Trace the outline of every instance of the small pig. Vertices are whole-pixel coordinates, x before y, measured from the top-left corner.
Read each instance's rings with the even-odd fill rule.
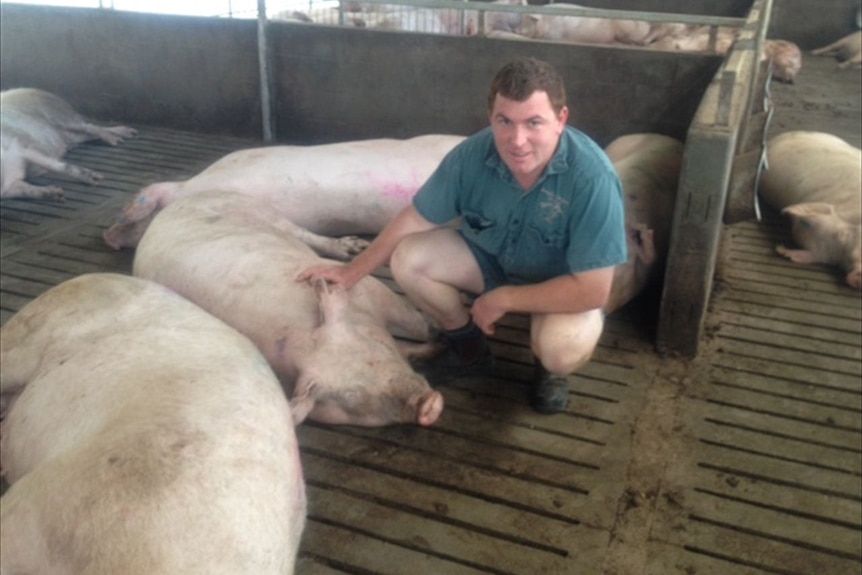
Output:
[[[523,20],[526,14],[511,12],[488,11],[484,12],[481,30],[478,24],[481,15],[478,11],[473,10],[463,12],[468,23],[467,35],[479,34],[487,37],[504,38],[512,38],[527,39],[516,32],[521,28]],[[494,5],[528,6],[527,0],[493,0],[487,4]]]
[[[771,60],[772,66],[772,78],[779,81],[792,84],[800,70],[802,65],[802,54],[799,46],[792,42],[781,40],[766,40],[763,47],[763,60]]]
[[[106,244],[116,249],[135,247],[155,214],[177,198],[216,189],[236,192],[265,199],[270,207],[299,226],[315,233],[335,236],[378,233],[392,217],[405,207],[442,159],[464,137],[445,135],[426,135],[405,140],[379,139],[310,146],[277,146],[240,150],[221,158],[199,174],[185,181],[156,183],[142,189],[124,209],[114,225],[103,233]]]
[[[777,252],[798,263],[821,263],[841,266],[845,271],[847,284],[857,289],[862,289],[862,151],[831,134],[805,131],[791,131],[771,138],[767,143],[767,168],[760,178],[759,193],[768,204],[790,218],[793,238],[802,249],[789,249],[782,245],[777,246]]]
[[[29,88],[19,88],[0,92],[0,145],[2,152],[0,159],[0,197],[5,198],[17,197],[63,199],[63,190],[58,186],[38,186],[28,183],[24,179],[48,172],[60,173],[91,185],[103,177],[97,172],[62,161],[63,156],[73,147],[88,140],[99,139],[116,146],[125,138],[135,136],[136,130],[124,126],[102,127],[89,122],[60,97],[42,90]]]
[[[650,24],[650,32],[647,39],[647,43],[650,44],[667,37],[677,37],[685,34],[697,26],[680,23],[666,22],[654,22]]]
[[[242,332],[255,342],[288,390],[295,421],[300,423],[306,416],[322,423],[379,426],[394,423],[434,424],[443,409],[443,399],[408,363],[387,327],[415,340],[427,342],[431,337],[430,325],[419,312],[375,277],[367,277],[347,292],[331,285],[314,287],[294,280],[296,273],[323,260],[293,235],[292,225],[279,213],[273,211],[268,199],[215,190],[182,197],[168,206],[155,218],[138,246],[133,265],[134,274],[168,286]],[[437,351],[431,343],[417,344],[409,352],[430,354]]]
[[[669,239],[676,193],[682,161],[683,144],[674,138],[658,134],[632,134],[619,137],[610,143],[605,150],[620,178],[623,190],[626,222],[628,262],[616,268],[610,297],[604,309],[608,315],[631,300],[656,278],[663,269],[669,245]]]
[[[522,29],[514,31],[532,38],[576,43],[645,45],[652,40],[650,23],[643,21],[571,16],[531,14],[523,21]],[[553,3],[552,8],[582,8],[579,4]]]
[[[292,574],[306,517],[306,499],[296,435],[287,401],[273,372],[252,342],[188,301],[152,282],[119,274],[88,274],[71,279],[45,292],[14,315],[0,330],[0,390],[10,406],[2,422],[2,467],[10,486],[0,506],[0,573],[117,575],[122,574]]]
[[[673,33],[667,34],[658,38],[649,45],[650,48],[691,52],[713,52],[720,55],[726,54],[736,39],[736,32],[734,28],[718,27],[716,31],[715,44],[711,51],[710,46],[710,26],[686,26],[675,29]]]
[[[826,46],[811,51],[811,54],[817,56],[834,56],[839,62],[838,67],[843,69],[852,66],[857,68],[862,67],[862,31],[857,31],[843,37],[835,42]]]

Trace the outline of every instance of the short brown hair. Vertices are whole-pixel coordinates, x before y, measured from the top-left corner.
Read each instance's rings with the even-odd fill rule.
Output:
[[[557,70],[547,62],[530,57],[517,59],[502,67],[497,73],[492,82],[488,97],[489,112],[493,108],[497,93],[508,99],[520,102],[524,101],[537,91],[546,91],[555,113],[559,113],[566,104],[566,93],[563,79]]]

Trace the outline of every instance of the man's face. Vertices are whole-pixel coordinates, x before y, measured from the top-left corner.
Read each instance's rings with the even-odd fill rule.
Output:
[[[543,91],[536,91],[526,100],[522,102],[510,100],[497,93],[490,116],[490,120],[497,150],[517,180],[525,189],[529,189],[537,180],[555,152],[560,136],[564,129],[568,116],[568,109],[564,106],[559,114],[555,114],[547,93]]]

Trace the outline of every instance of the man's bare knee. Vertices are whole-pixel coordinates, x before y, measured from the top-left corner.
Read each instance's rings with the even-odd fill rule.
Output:
[[[547,371],[559,375],[567,375],[575,372],[581,369],[591,358],[596,346],[594,342],[593,345],[560,347],[556,349],[552,347],[540,350],[533,350],[535,355]]]
[[[552,319],[534,323],[531,335],[531,345],[533,353],[548,371],[558,375],[571,374],[582,368],[591,358],[603,329],[604,321],[600,311],[595,309],[570,320]]]

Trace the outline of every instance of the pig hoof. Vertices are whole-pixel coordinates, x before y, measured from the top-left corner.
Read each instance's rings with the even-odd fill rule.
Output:
[[[38,198],[52,200],[59,202],[65,202],[64,193],[62,188],[58,186],[45,186]]]
[[[88,184],[92,185],[96,183],[104,177],[101,174],[95,171],[83,168],[81,172],[82,181]]]
[[[345,254],[348,257],[354,256],[360,253],[370,245],[370,242],[356,236],[346,236],[338,239],[338,244],[341,252]]]

